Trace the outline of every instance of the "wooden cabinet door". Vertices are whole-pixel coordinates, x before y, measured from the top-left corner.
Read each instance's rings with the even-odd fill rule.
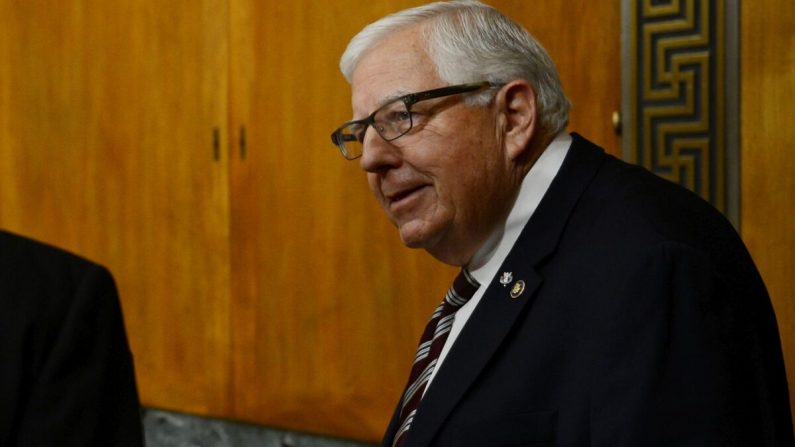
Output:
[[[791,406],[795,409],[795,298],[795,171],[795,150],[791,147],[795,136],[793,126],[795,93],[795,9],[784,7],[774,0],[764,0],[742,4],[740,21],[741,61],[740,117],[741,177],[741,234],[748,247],[765,282],[776,312],[789,384]]]
[[[230,5],[230,127],[235,145],[243,135],[246,147],[231,158],[232,328],[234,371],[234,417],[271,425],[369,440],[379,439],[408,376],[411,359],[426,320],[443,296],[456,271],[420,251],[406,249],[369,192],[358,162],[346,162],[331,144],[329,134],[337,125],[351,118],[350,89],[338,69],[338,60],[349,39],[368,23],[388,13],[425,2],[350,0],[323,3],[310,0],[284,1],[231,0]],[[573,15],[556,0],[541,2],[493,2],[534,31],[551,52],[565,60],[563,78],[576,107],[573,121],[584,135],[605,134],[608,145],[616,139],[609,126],[610,117],[598,107],[619,108],[619,4],[578,2],[578,13]],[[611,70],[615,77],[591,75]]]
[[[117,278],[138,376],[139,390],[144,404],[200,412],[224,412],[229,398],[228,221],[228,165],[224,151],[213,152],[213,128],[219,128],[219,141],[226,133],[226,9],[224,0],[112,2],[97,0],[41,1],[0,0],[0,226],[50,242],[105,263]]]
[[[235,417],[276,426],[371,440],[379,437],[407,375],[410,354],[429,315],[455,272],[435,262],[426,253],[406,250],[370,194],[358,163],[345,161],[331,143],[329,135],[336,126],[350,118],[350,89],[337,68],[338,59],[351,35],[366,22],[395,9],[420,2],[371,2],[356,0],[324,3],[308,0],[285,2],[231,1],[231,128],[236,131],[245,126],[247,147],[245,159],[238,154],[231,160],[233,323]]]

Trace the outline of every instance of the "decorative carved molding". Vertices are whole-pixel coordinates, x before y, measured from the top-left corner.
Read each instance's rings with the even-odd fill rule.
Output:
[[[643,166],[659,175],[694,191],[722,211],[737,225],[739,201],[737,99],[737,5],[731,0],[623,0],[623,119],[624,123],[623,140],[625,159]]]

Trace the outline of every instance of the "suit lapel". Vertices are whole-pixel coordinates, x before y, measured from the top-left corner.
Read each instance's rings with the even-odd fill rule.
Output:
[[[499,272],[512,272],[514,282],[505,286],[496,278],[483,286],[488,287],[483,297],[456,341],[421,403],[416,417],[408,434],[407,446],[416,447],[430,446],[437,432],[460,399],[474,382],[503,341],[523,309],[535,299],[535,293],[543,280],[535,267],[554,252],[570,214],[605,158],[603,151],[577,134],[573,134],[572,145],[559,172],[503,264]],[[518,290],[517,282],[524,281],[523,292],[514,298],[510,292]]]

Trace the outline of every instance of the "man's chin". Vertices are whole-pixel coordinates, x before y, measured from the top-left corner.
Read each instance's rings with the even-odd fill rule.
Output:
[[[442,262],[453,265],[458,265],[448,252],[450,247],[446,247],[445,238],[446,230],[429,228],[427,226],[415,227],[410,226],[410,223],[399,227],[401,239],[404,245],[409,248],[416,249],[423,249],[435,258]]]
[[[401,231],[401,239],[403,243],[406,247],[411,248],[417,249],[426,248],[426,239],[418,237],[411,235],[406,236]]]
[[[413,222],[409,222],[399,226],[400,237],[405,246],[412,248],[417,248],[426,249],[439,239],[424,226],[418,225]]]
[[[413,228],[407,224],[399,227],[401,239],[404,245],[409,248],[418,249],[423,249],[439,261],[454,266],[461,266],[466,264],[471,257],[471,253],[468,254],[461,252],[462,247],[457,244],[452,244],[450,238],[445,236],[448,232],[443,229],[436,229],[436,231],[415,231],[418,230],[429,230],[427,227]]]

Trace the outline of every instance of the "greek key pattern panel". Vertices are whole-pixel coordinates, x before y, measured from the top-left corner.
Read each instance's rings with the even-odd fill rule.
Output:
[[[729,92],[726,79],[727,40],[726,35],[727,14],[724,0],[624,0],[624,15],[624,80],[624,155],[627,160],[641,165],[661,176],[692,190],[731,217],[734,212],[737,183],[733,172],[737,169],[734,148],[737,144],[736,130],[727,130],[727,105],[735,102],[726,95],[738,95],[737,91]]]

